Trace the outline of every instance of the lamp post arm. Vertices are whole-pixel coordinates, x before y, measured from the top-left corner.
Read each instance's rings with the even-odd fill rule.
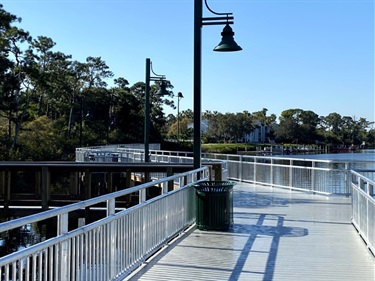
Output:
[[[218,21],[204,22],[203,20],[202,24],[203,25],[221,25],[232,24],[235,22],[231,21]],[[206,19],[202,19],[204,20]]]
[[[165,79],[165,75],[160,75],[155,73],[152,66],[152,62],[150,60],[149,70],[150,68],[150,71],[157,77],[150,77],[151,80],[156,80],[156,81],[158,80]]]
[[[234,13],[219,13],[212,10],[208,5],[207,0],[205,0],[205,5],[208,10],[212,13],[218,15],[225,15],[229,16],[227,15],[231,15]]]

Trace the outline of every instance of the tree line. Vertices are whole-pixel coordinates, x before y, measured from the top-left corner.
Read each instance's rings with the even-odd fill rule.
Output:
[[[99,57],[88,56],[84,62],[73,60],[72,56],[55,50],[56,44],[51,38],[44,36],[33,37],[26,31],[19,27],[21,18],[4,10],[0,3],[0,160],[73,160],[75,147],[84,146],[123,143],[143,143],[145,83],[140,81],[131,86],[125,77],[116,78],[103,59]],[[258,112],[224,113],[206,111],[203,116],[209,125],[202,138],[203,142],[238,142],[244,133],[255,129],[254,119],[272,127],[269,137],[281,142],[290,142],[311,143],[317,140],[332,143],[346,144],[364,141],[374,144],[374,130],[369,130],[370,122],[363,118],[341,117],[337,112],[321,118],[311,111],[292,109],[284,111],[279,118],[279,124],[274,113],[267,117],[267,108]],[[193,131],[191,125],[194,113],[190,110],[182,111],[178,117],[172,114],[165,116],[164,107],[176,108],[174,102],[173,85],[167,80],[168,96],[162,97],[155,95],[160,86],[157,82],[150,87],[150,142],[161,142],[172,139],[191,140]]]
[[[266,136],[268,140],[272,140],[277,143],[298,144],[326,144],[336,146],[349,146],[353,145],[358,146],[366,144],[366,147],[374,147],[375,143],[375,129],[372,128],[373,122],[369,122],[364,118],[359,118],[347,116],[342,116],[337,113],[331,113],[326,116],[320,116],[310,110],[294,109],[290,109],[284,110],[278,118],[275,114],[267,115],[268,109],[264,107],[262,110],[251,113],[246,111],[239,113],[223,113],[207,111],[203,113],[202,118],[207,121],[207,129],[202,135],[203,141],[220,143],[231,142],[238,142],[243,139],[244,133],[248,133],[260,126],[267,126],[267,132]],[[193,130],[189,126],[193,121],[193,113],[190,109],[180,114],[179,126],[180,130],[179,136],[183,139],[192,139]],[[169,137],[176,138],[177,134],[177,117],[170,128],[169,133]]]
[[[16,26],[21,22],[21,18],[7,12],[0,5],[0,134],[0,159],[45,159],[54,160],[69,157],[76,146],[97,145],[109,143],[143,142],[144,107],[145,89],[145,82],[138,82],[131,86],[124,77],[115,78],[103,58],[88,56],[85,62],[72,60],[72,56],[54,50],[56,43],[50,38],[44,36],[32,37],[28,32]],[[163,113],[163,105],[174,107],[172,86],[169,82],[167,86],[171,94],[163,98],[155,95],[160,86],[156,83],[150,87],[150,96],[151,142],[160,142],[165,131],[166,119]],[[112,86],[107,85],[110,80]]]

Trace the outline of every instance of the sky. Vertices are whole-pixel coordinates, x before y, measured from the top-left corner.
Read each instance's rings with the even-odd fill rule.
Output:
[[[310,110],[322,117],[334,112],[344,116],[349,116],[357,120],[362,117],[375,122],[374,31],[374,0],[208,0],[208,4],[213,11],[221,13],[233,13],[234,19],[233,29],[236,42],[242,47],[243,51],[230,53],[212,52],[213,48],[220,42],[223,26],[203,26],[202,31],[202,113],[208,110],[222,113],[253,112],[268,108],[268,115],[273,114],[280,116],[281,112],[288,109]],[[89,56],[102,58],[114,74],[114,78],[125,77],[131,85],[145,80],[145,60],[150,57],[155,74],[163,74],[173,84],[176,106],[178,91],[185,97],[179,101],[180,112],[189,109],[193,110],[193,34],[194,0],[1,0],[5,10],[22,18],[22,23],[18,26],[29,32],[32,37],[45,36],[52,38],[56,45],[53,50],[72,55],[72,59],[82,62]],[[178,114],[176,109],[165,108],[165,113]],[[214,16],[204,7],[204,17]]]

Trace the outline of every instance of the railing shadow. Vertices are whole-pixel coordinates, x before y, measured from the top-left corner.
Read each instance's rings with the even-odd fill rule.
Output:
[[[234,191],[234,208],[254,208],[277,207],[287,207],[292,204],[310,204],[315,202],[308,198],[304,199],[305,198],[291,198],[279,197],[275,194],[269,195],[270,193],[263,194],[258,192],[240,191]],[[319,204],[346,205],[350,205],[350,202],[337,202],[323,201],[319,201]],[[315,194],[314,196],[323,196],[326,200],[327,196],[325,195],[319,195]]]

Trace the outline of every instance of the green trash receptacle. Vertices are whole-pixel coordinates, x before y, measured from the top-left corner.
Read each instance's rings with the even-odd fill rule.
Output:
[[[194,185],[196,192],[196,224],[198,229],[203,230],[227,230],[233,225],[233,187],[236,182],[228,181],[203,181]]]

